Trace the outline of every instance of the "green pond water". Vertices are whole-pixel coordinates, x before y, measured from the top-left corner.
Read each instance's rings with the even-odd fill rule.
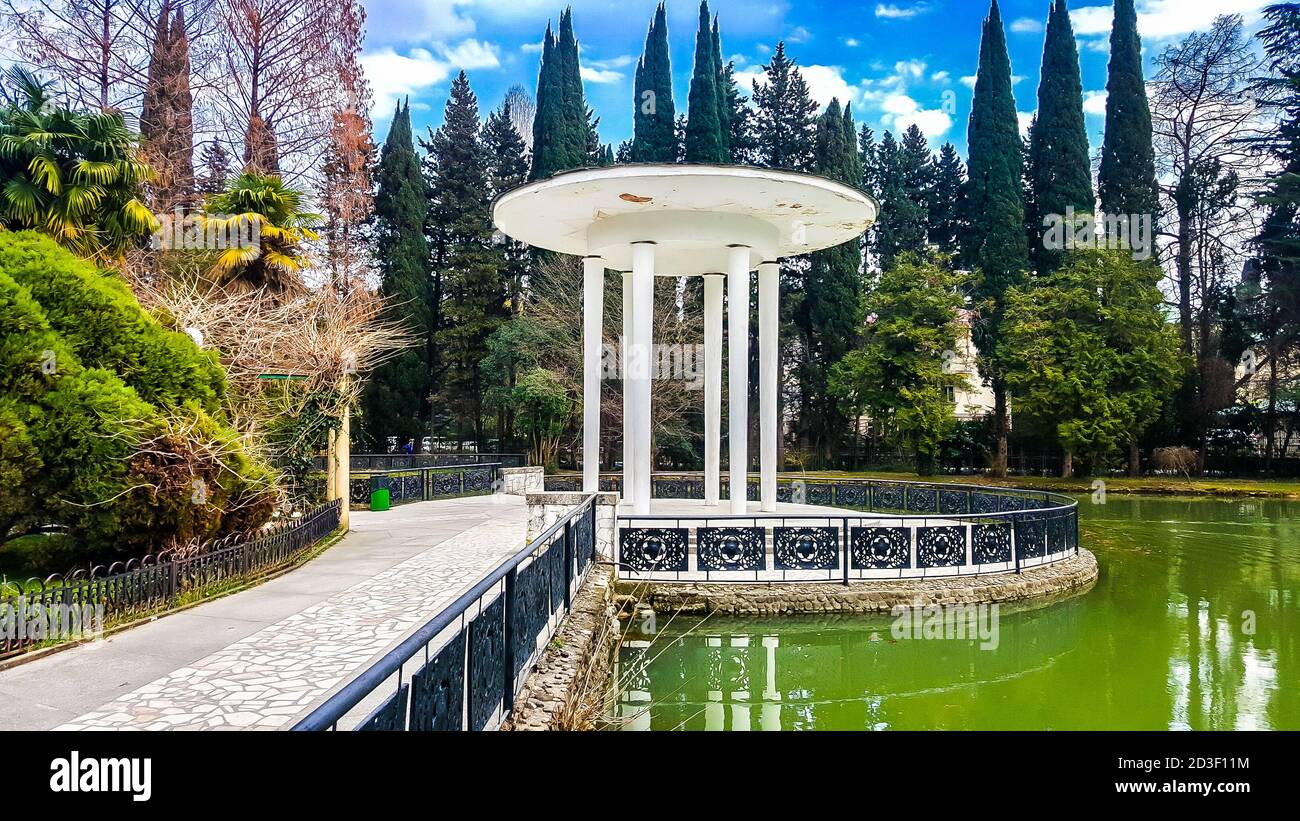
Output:
[[[631,632],[618,657],[619,710],[627,729],[1300,729],[1300,502],[1111,496],[1106,506],[1080,502],[1083,545],[1097,554],[1102,575],[1086,594],[1031,608],[999,608],[996,641],[895,638],[890,616],[751,618],[656,617],[655,634]]]

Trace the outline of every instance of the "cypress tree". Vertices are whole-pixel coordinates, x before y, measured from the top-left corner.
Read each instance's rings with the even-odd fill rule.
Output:
[[[428,142],[431,197],[434,205],[434,225],[442,247],[441,281],[445,296],[441,305],[442,325],[436,331],[442,374],[435,394],[452,416],[458,436],[471,429],[481,451],[483,440],[483,401],[486,390],[481,367],[488,354],[486,340],[506,317],[506,288],[501,278],[502,254],[493,242],[489,206],[489,158],[481,141],[477,100],[462,70],[452,83],[442,125]]]
[[[959,249],[959,238],[962,232],[961,209],[962,190],[965,183],[965,168],[953,144],[944,143],[934,168],[934,180],[929,213],[928,234],[930,242],[944,254],[955,254]]]
[[[1152,138],[1152,123],[1142,70],[1140,38],[1137,29],[1137,17],[1133,0],[1115,0],[1114,20],[1110,43],[1105,131],[1098,183],[1101,211],[1107,214],[1154,215],[1159,208]]]
[[[711,37],[711,48],[714,68],[716,72],[715,87],[718,98],[717,106],[719,121],[719,127],[724,155],[728,163],[734,161],[731,153],[730,142],[730,98],[727,68],[723,62],[720,39],[720,30],[718,17],[715,13],[712,24]]]
[[[812,165],[817,106],[811,98],[807,85],[794,62],[786,56],[783,42],[779,42],[768,65],[763,66],[767,81],[754,87],[754,131],[756,159],[760,165],[791,170],[807,170]]]
[[[409,104],[404,108],[399,101],[376,168],[374,256],[382,276],[380,289],[392,312],[420,342],[378,368],[370,377],[363,394],[361,426],[363,437],[373,447],[384,451],[387,437],[397,437],[399,444],[409,439],[418,440],[428,431],[430,359],[433,343],[433,304],[429,273],[429,248],[424,229],[428,209],[425,184],[413,143]]]
[[[722,132],[722,122],[719,111],[720,94],[718,89],[719,69],[714,60],[713,42],[707,0],[700,5],[693,72],[688,99],[688,115],[685,138],[685,161],[692,163],[725,163],[729,161]]]
[[[1035,238],[1032,249],[1038,271],[1045,272],[1053,269],[1060,263],[1060,252],[1043,248],[1041,219],[1048,215],[1064,216],[1070,207],[1080,213],[1091,213],[1095,206],[1083,103],[1078,52],[1065,0],[1054,0],[1047,22],[1038,99],[1038,110],[1029,150],[1031,200],[1034,207],[1029,219],[1030,236]]]
[[[533,123],[533,153],[530,180],[542,179],[550,176],[563,167],[558,155],[560,138],[557,130],[560,122],[559,109],[559,93],[556,88],[557,62],[555,39],[549,22],[544,36],[535,101],[536,107]]]
[[[635,69],[633,137],[630,152],[631,162],[672,163],[677,161],[677,149],[674,122],[676,115],[674,103],[665,6],[661,2],[657,7],[646,38],[644,51]]]
[[[562,117],[564,140],[563,170],[584,166],[589,163],[588,136],[594,128],[590,112],[586,105],[580,73],[579,45],[573,29],[572,7],[561,13],[557,41],[559,61],[558,85],[562,90]]]
[[[565,170],[581,167],[588,164],[589,125],[581,81],[577,40],[574,35],[571,8],[561,14],[558,37],[547,24],[538,81],[533,132],[533,162],[530,179],[543,179]]]
[[[997,360],[997,344],[1006,291],[1020,282],[1028,265],[1028,247],[1024,228],[1023,177],[1023,152],[1011,79],[1011,67],[998,3],[993,0],[988,18],[984,21],[978,69],[968,130],[968,173],[964,202],[966,222],[962,253],[967,263],[981,272],[972,295],[982,315],[974,330],[974,337],[981,354],[980,368],[991,383],[995,396],[996,449],[994,475],[1005,475],[1009,424],[1007,414],[1006,389]]]

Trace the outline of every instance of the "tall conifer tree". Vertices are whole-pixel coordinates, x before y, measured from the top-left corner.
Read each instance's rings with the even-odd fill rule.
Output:
[[[1064,216],[1070,207],[1080,213],[1091,213],[1095,207],[1086,127],[1083,109],[1082,87],[1078,52],[1065,0],[1054,0],[1047,21],[1038,98],[1038,110],[1029,150],[1030,188],[1034,211],[1030,218],[1029,234],[1036,239],[1031,249],[1039,273],[1053,270],[1060,262],[1060,251],[1043,248],[1041,219],[1050,215]]]
[[[723,62],[720,37],[719,19],[715,13],[712,24],[711,37],[711,48],[714,67],[716,72],[715,87],[718,98],[718,112],[723,152],[727,162],[734,161],[731,152],[730,143],[731,131],[730,124],[731,108],[730,103],[728,66]]]
[[[812,165],[817,106],[811,97],[806,83],[793,60],[787,58],[783,42],[779,42],[769,63],[764,66],[765,82],[754,84],[754,131],[756,158],[760,165],[791,170],[808,170]]]
[[[633,138],[629,155],[632,162],[673,163],[677,158],[677,147],[674,127],[675,113],[665,6],[661,2],[657,7],[647,34],[644,52],[635,69]]]
[[[544,39],[539,75],[533,131],[533,163],[529,179],[543,179],[565,170],[581,167],[588,164],[589,123],[580,74],[578,43],[574,33],[571,8],[561,14],[558,37],[548,25]]]
[[[436,331],[442,372],[435,388],[439,402],[450,412],[458,435],[472,432],[482,450],[485,388],[481,366],[487,355],[487,339],[506,317],[506,289],[502,281],[503,255],[493,243],[490,215],[490,159],[481,141],[477,100],[462,70],[452,84],[442,125],[428,142],[431,196],[434,210],[434,226],[443,249],[440,275],[445,296],[442,305],[442,326]]]
[[[715,63],[712,32],[706,0],[700,6],[693,71],[688,98],[688,114],[685,139],[685,160],[692,163],[725,163],[729,161],[719,108],[722,96],[718,88],[720,69]]]
[[[387,437],[395,437],[400,445],[410,438],[418,442],[429,429],[430,358],[434,343],[433,297],[430,286],[429,249],[425,234],[427,208],[426,188],[413,142],[409,107],[398,103],[376,170],[374,256],[382,273],[381,290],[395,319],[400,319],[419,342],[376,370],[369,379],[363,397],[362,432],[371,447],[386,451]]]
[[[811,254],[802,297],[794,316],[804,354],[800,365],[801,427],[808,442],[824,463],[829,464],[839,452],[848,421],[826,386],[830,371],[843,357],[855,337],[861,296],[860,255],[857,243],[847,243]],[[849,108],[841,109],[838,100],[833,98],[816,122],[813,172],[856,187],[861,183],[861,172],[856,143],[856,131]]]
[[[1133,0],[1115,0],[1114,20],[1110,43],[1105,131],[1098,183],[1101,210],[1106,214],[1139,215],[1155,215],[1159,206],[1152,136],[1152,121],[1143,76],[1140,38],[1137,29],[1137,16]]]
[[[1022,187],[1023,151],[1011,78],[1011,66],[998,3],[994,0],[984,22],[978,68],[968,132],[969,167],[964,202],[966,222],[962,254],[969,265],[978,269],[979,277],[973,295],[981,316],[973,331],[981,355],[980,370],[991,383],[995,397],[996,448],[994,474],[1006,475],[1008,424],[1006,388],[998,362],[997,345],[1006,292],[1022,280],[1028,265],[1028,249],[1024,226],[1024,208]]]
[[[962,233],[961,197],[965,181],[965,167],[952,143],[944,143],[934,167],[934,180],[930,204],[928,231],[929,241],[945,254],[956,254],[959,249],[959,239]]]

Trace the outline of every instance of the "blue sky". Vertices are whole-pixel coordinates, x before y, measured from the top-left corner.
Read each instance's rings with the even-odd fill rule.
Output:
[[[711,0],[710,9],[719,14],[724,56],[734,60],[746,91],[779,40],[800,65],[818,101],[851,100],[857,121],[897,132],[917,122],[935,148],[950,139],[964,155],[966,125],[986,0],[792,0]],[[417,132],[439,124],[454,72],[465,69],[484,113],[498,104],[509,87],[518,84],[535,91],[541,39],[548,21],[557,20],[565,0],[367,0],[368,30],[364,65],[375,95],[374,120],[380,138],[386,133],[395,100],[409,94]],[[615,145],[631,136],[632,74],[657,0],[573,0],[587,102],[601,116],[601,139]],[[1162,49],[1192,31],[1207,28],[1217,14],[1241,13],[1253,32],[1268,0],[1137,0],[1147,66]],[[1074,0],[1069,4],[1080,45],[1085,104],[1094,150],[1100,143],[1111,9],[1105,0]],[[1034,112],[1047,0],[1001,0],[1016,83],[1015,92],[1023,125]],[[676,105],[684,112],[691,70],[698,4],[689,0],[669,0],[667,7]]]

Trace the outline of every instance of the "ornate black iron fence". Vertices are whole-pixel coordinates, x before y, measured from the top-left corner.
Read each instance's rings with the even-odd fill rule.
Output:
[[[515,555],[505,561],[457,599],[302,719],[294,730],[338,730],[351,714],[363,715],[354,729],[398,731],[451,730],[482,730],[495,727],[508,718],[532,660],[544,650],[596,556],[594,495],[587,498]]]
[[[778,485],[779,501],[828,508],[825,512],[801,508],[787,512],[739,515],[620,515],[616,561],[621,575],[631,578],[671,581],[843,581],[1016,572],[1077,554],[1079,547],[1077,502],[1065,496],[1045,492],[950,484],[849,479],[827,480],[782,479]],[[664,480],[655,486],[657,498],[703,498],[702,479]]]
[[[337,500],[321,505],[300,518],[265,530],[250,538],[246,533],[221,539],[196,554],[179,557],[167,553],[100,566],[22,583],[0,583],[0,612],[13,617],[44,619],[59,608],[80,610],[102,607],[102,617],[107,621],[160,609],[184,594],[203,589],[216,583],[253,576],[284,566],[338,528],[341,503]],[[22,631],[0,631],[0,655],[21,650],[34,641]]]
[[[350,502],[352,506],[365,506],[369,504],[371,492],[381,489],[389,489],[391,505],[459,496],[479,495],[493,492],[502,465],[498,463],[476,463],[462,466],[418,468],[399,470],[373,471],[353,471],[350,476]]]
[[[354,472],[382,471],[432,467],[449,467],[487,463],[496,463],[506,467],[527,467],[527,455],[516,453],[491,454],[487,453],[358,454],[357,454],[349,455],[350,469]],[[316,456],[313,463],[316,470],[323,471],[327,469],[326,456]]]

